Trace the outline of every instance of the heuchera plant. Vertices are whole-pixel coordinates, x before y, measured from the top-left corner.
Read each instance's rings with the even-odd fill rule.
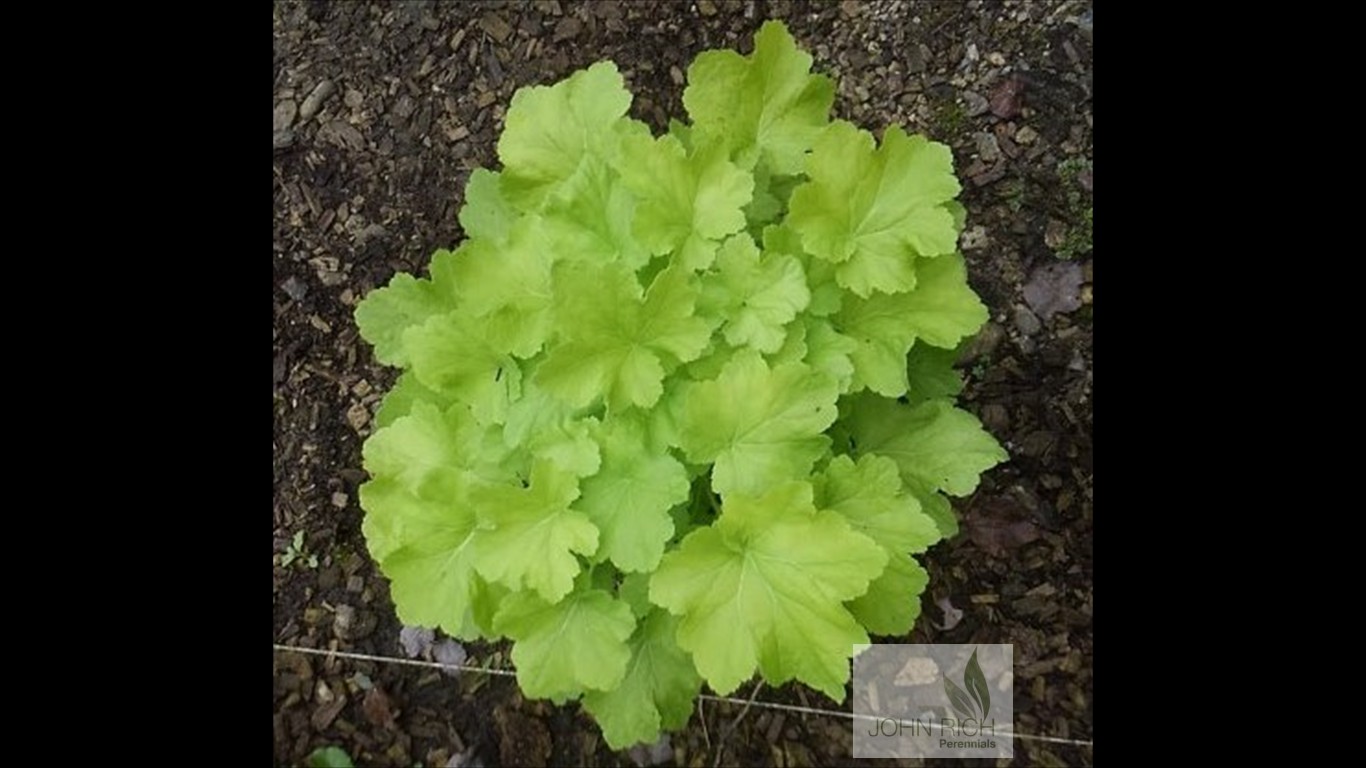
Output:
[[[843,701],[853,647],[873,635],[903,635],[914,625],[928,576],[913,557],[957,528],[946,496],[972,493],[980,473],[1007,457],[974,417],[952,404],[962,384],[951,367],[956,346],[985,322],[988,312],[969,286],[956,245],[964,214],[948,148],[890,126],[880,140],[850,123],[828,119],[835,89],[777,21],[758,31],[752,56],[726,50],[702,52],[690,66],[683,100],[690,119],[658,137],[627,114],[632,98],[613,62],[600,62],[550,87],[521,88],[513,97],[497,149],[503,168],[472,173],[459,219],[468,238],[455,251],[437,250],[427,279],[400,274],[357,306],[356,320],[379,361],[404,370],[379,410],[363,458],[372,479],[360,489],[368,547],[388,578],[399,616],[407,624],[437,626],[462,639],[510,637],[519,684],[527,696],[581,701],[617,749],[685,724],[703,682],[726,695],[757,673],[774,685],[795,679]]]

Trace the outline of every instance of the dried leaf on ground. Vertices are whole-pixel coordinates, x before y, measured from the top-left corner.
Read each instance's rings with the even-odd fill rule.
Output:
[[[414,626],[405,626],[400,630],[399,641],[405,653],[410,658],[417,658],[423,656],[432,646],[435,635],[434,630],[430,628]]]
[[[1023,288],[1023,296],[1028,305],[1045,322],[1055,314],[1073,312],[1082,305],[1080,290],[1083,281],[1081,266],[1075,261],[1060,261],[1045,265],[1035,270]]]

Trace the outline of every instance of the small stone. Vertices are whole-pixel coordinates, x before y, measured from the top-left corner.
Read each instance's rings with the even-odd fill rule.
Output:
[[[326,730],[338,716],[347,702],[347,697],[343,694],[339,694],[333,701],[318,707],[310,718],[310,722],[315,730],[320,732]]]
[[[323,704],[330,704],[336,699],[336,695],[324,680],[319,679],[315,688],[315,698],[318,703]]]
[[[1004,79],[997,87],[990,98],[990,109],[993,114],[1002,119],[1010,119],[1020,114],[1022,109],[1022,99],[1024,88],[1023,81],[1015,77]]]
[[[984,97],[972,91],[963,91],[962,96],[966,111],[969,117],[977,117],[987,112],[990,107],[988,100]]]
[[[578,36],[582,30],[583,26],[581,21],[575,17],[571,16],[565,16],[556,24],[553,37],[554,42],[561,42],[572,39]]]
[[[301,301],[307,294],[308,290],[307,285],[293,276],[284,280],[280,287],[293,301]]]
[[[329,590],[336,586],[340,581],[340,571],[335,565],[324,568],[318,572],[318,588],[321,590]]]
[[[344,509],[348,502],[348,495],[342,492],[336,492],[331,495],[331,504],[338,509]]]
[[[354,403],[348,410],[346,414],[347,421],[354,430],[359,432],[368,424],[371,417],[369,410],[362,403]]]
[[[1000,52],[992,52],[987,55],[988,62],[993,66],[1000,67],[1005,65],[1006,59],[1004,55]]]
[[[863,4],[858,0],[843,0],[840,4],[841,14],[847,18],[853,18],[857,16]]]
[[[1037,316],[1026,307],[1017,305],[1013,311],[1012,319],[1017,329],[1023,334],[1027,336],[1031,336],[1037,333],[1041,330],[1041,323]]]
[[[480,28],[502,45],[512,33],[513,29],[506,20],[495,14],[486,14],[479,22]]]
[[[931,57],[928,47],[922,45],[913,47],[907,46],[905,63],[907,74],[919,74],[924,72],[926,68],[926,63]]]
[[[1000,149],[997,139],[993,133],[989,132],[979,132],[975,136],[979,158],[988,163],[996,161],[1000,156]]]
[[[944,621],[942,625],[936,624],[941,630],[947,631],[951,630],[961,622],[964,612],[953,605],[949,597],[945,596],[936,602],[936,605],[943,611]]]
[[[351,634],[357,623],[357,613],[355,607],[345,604],[337,606],[334,614],[333,629],[334,635],[339,639],[345,640],[350,638]]]
[[[1045,229],[1044,238],[1046,246],[1051,250],[1058,251],[1065,242],[1067,237],[1068,228],[1066,223],[1056,219],[1050,219],[1047,224]]]
[[[364,581],[362,577],[358,576],[352,576],[347,579],[346,588],[348,592],[359,593],[364,589]]]
[[[348,89],[344,96],[344,102],[348,108],[355,109],[359,108],[363,103],[364,99],[363,94],[354,89]]]
[[[988,431],[994,434],[1003,434],[1007,432],[1009,427],[1009,413],[1005,406],[998,403],[989,403],[982,407],[980,414],[983,425]]]
[[[717,8],[714,3],[709,0],[698,0],[697,7],[701,15],[710,17],[716,15],[717,11]]]
[[[277,132],[285,131],[291,127],[299,109],[293,100],[285,100],[276,105],[273,115],[274,125],[274,131]]]
[[[335,92],[335,84],[329,80],[323,80],[318,84],[304,101],[299,110],[299,118],[301,122],[306,122],[316,115],[325,101]]]
[[[358,233],[356,234],[355,238],[358,245],[362,245],[374,239],[387,237],[388,232],[381,224],[373,223],[368,225]]]
[[[678,66],[671,64],[669,72],[671,79],[675,85],[683,85],[685,81],[685,76]]]
[[[285,130],[281,131],[275,131],[273,137],[273,149],[283,149],[292,146],[295,140],[295,133],[291,130]]]
[[[367,380],[362,379],[352,386],[351,390],[353,395],[363,398],[372,391],[373,387]]]
[[[358,151],[364,148],[366,144],[364,136],[357,128],[342,120],[333,120],[320,127],[318,137],[340,148],[352,151]]]
[[[1028,145],[1033,143],[1038,137],[1038,133],[1032,128],[1028,126],[1022,126],[1016,133],[1014,137],[1015,142],[1022,145]]]
[[[1084,285],[1081,289],[1080,295],[1081,301],[1083,305],[1088,305],[1092,304],[1093,294],[1093,289],[1091,285]]]
[[[969,365],[980,359],[990,359],[1005,337],[1005,332],[1000,325],[995,322],[988,322],[968,344],[959,359],[962,364]]]
[[[978,225],[964,231],[961,237],[961,248],[965,251],[981,249],[990,243],[990,239],[984,226]]]
[[[333,629],[334,635],[340,640],[355,640],[362,639],[374,631],[378,622],[377,616],[369,611],[360,611],[347,604],[342,604],[337,606],[334,616]]]

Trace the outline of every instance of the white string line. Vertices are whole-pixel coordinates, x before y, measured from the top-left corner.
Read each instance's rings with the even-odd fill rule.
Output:
[[[514,670],[450,664],[332,650],[273,644],[274,651],[292,652],[332,657],[446,670],[451,670],[507,676],[516,676]],[[699,693],[699,698],[716,702],[786,711],[803,714],[828,716],[849,719],[881,722],[890,719],[839,711],[756,700],[742,699]],[[1002,736],[1018,739],[1092,747],[1093,741],[1006,732]],[[897,721],[901,726],[914,727],[916,723],[909,721]]]

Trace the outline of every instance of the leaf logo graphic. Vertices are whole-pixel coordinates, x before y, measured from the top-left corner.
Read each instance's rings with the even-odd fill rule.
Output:
[[[944,679],[946,693],[953,708],[963,719],[972,719],[985,720],[990,708],[990,693],[977,657],[977,650],[974,650],[965,670],[962,687],[957,686],[947,675]]]

